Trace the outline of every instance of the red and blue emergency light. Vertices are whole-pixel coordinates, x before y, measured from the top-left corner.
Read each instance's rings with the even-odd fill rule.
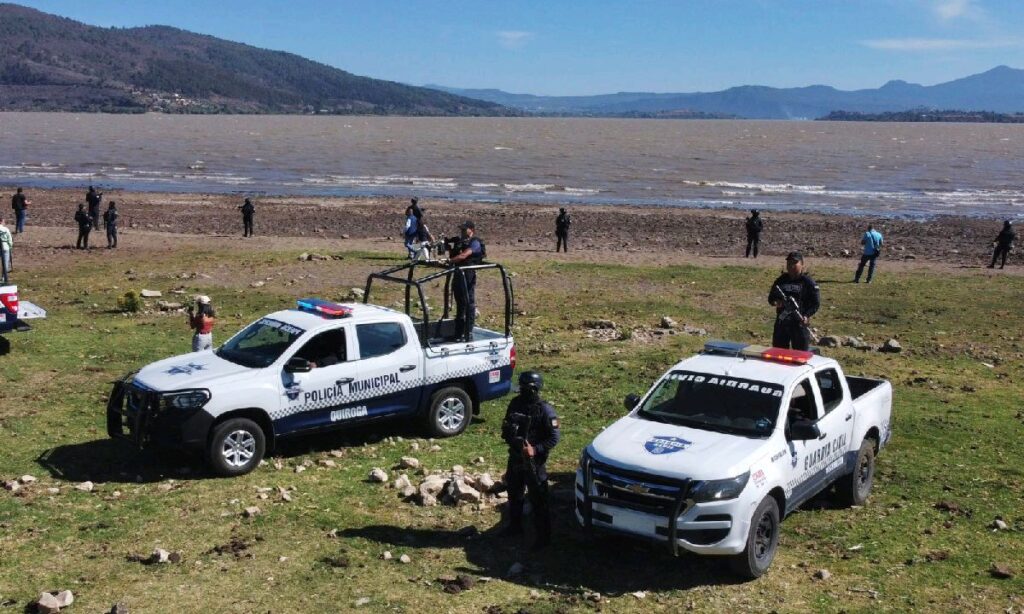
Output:
[[[353,312],[352,308],[350,307],[326,300],[313,298],[304,298],[297,301],[298,310],[320,315],[325,317],[338,318],[351,316]]]
[[[794,365],[804,365],[814,356],[814,352],[770,347],[760,345],[746,344],[735,342],[714,340],[707,342],[704,347],[705,353],[733,356],[740,356]]]

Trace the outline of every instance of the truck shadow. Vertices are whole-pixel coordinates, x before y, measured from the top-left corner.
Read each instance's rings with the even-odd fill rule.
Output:
[[[554,592],[582,605],[584,594],[596,591],[607,597],[640,591],[685,590],[701,586],[738,584],[742,581],[731,574],[721,558],[690,555],[672,556],[664,545],[600,533],[588,534],[576,524],[573,509],[574,473],[560,473],[551,475],[551,509],[553,533],[551,546],[539,552],[531,552],[529,548],[532,539],[530,518],[526,518],[527,536],[508,538],[499,536],[501,522],[482,530],[470,525],[456,530],[410,528],[405,526],[372,525],[340,531],[338,536],[367,540],[398,549],[420,549],[457,548],[464,550],[468,566],[450,569],[452,575],[462,573],[497,578]],[[516,563],[522,566],[522,571],[509,575]]]

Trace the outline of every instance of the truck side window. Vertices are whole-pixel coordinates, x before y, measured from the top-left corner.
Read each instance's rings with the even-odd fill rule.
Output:
[[[825,413],[828,413],[840,405],[843,399],[843,389],[840,381],[838,372],[834,369],[826,369],[815,374],[820,391]]]
[[[805,379],[795,386],[791,396],[788,411],[788,422],[801,421],[808,421],[815,422],[818,418],[818,414],[816,402],[811,384],[809,379]]]
[[[360,358],[365,359],[389,354],[405,346],[407,342],[403,328],[399,322],[383,322],[357,325],[356,332],[360,350]]]
[[[343,328],[339,328],[320,333],[307,342],[294,356],[305,359],[311,363],[314,368],[319,368],[342,363],[347,360],[346,349],[345,332]]]

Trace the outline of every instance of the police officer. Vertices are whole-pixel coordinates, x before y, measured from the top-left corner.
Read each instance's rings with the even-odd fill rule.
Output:
[[[460,226],[460,239],[455,249],[455,253],[450,259],[450,263],[458,269],[454,271],[453,289],[456,306],[455,324],[457,333],[468,341],[472,341],[476,312],[475,292],[476,282],[476,270],[460,268],[464,266],[479,264],[483,261],[484,253],[483,243],[475,236],[475,225],[473,221],[468,220]]]
[[[93,223],[93,219],[86,210],[85,204],[80,203],[74,216],[74,219],[78,227],[79,232],[76,244],[76,249],[89,249],[88,242]]]
[[[994,268],[996,263],[997,259],[1001,257],[1000,269],[1005,267],[1007,256],[1011,250],[1017,237],[1012,225],[1012,220],[1006,220],[1002,229],[993,243],[994,250],[991,262],[988,268]]]
[[[107,246],[108,249],[116,248],[118,239],[117,232],[117,226],[119,215],[117,210],[115,201],[111,201],[107,210],[103,214],[103,218],[106,230]]]
[[[786,272],[779,276],[774,282],[768,296],[768,302],[776,308],[777,314],[774,326],[772,346],[782,348],[790,348],[798,350],[809,350],[811,337],[808,320],[818,311],[820,304],[819,288],[816,282],[808,275],[804,273],[804,264],[802,255],[795,251],[788,254],[786,260]]]
[[[555,233],[557,238],[556,245],[556,253],[561,249],[567,252],[568,248],[568,243],[569,231],[571,224],[571,217],[567,212],[565,208],[560,208],[555,224]]]
[[[551,524],[546,464],[550,451],[558,444],[560,437],[560,423],[553,407],[540,397],[543,381],[539,373],[529,371],[519,374],[520,392],[510,401],[502,427],[502,438],[510,446],[505,481],[509,497],[509,522],[499,533],[503,536],[521,535],[523,531],[524,494],[529,493],[536,534],[533,549],[537,550],[549,545],[551,534]]]
[[[102,197],[102,193],[97,193],[93,186],[89,186],[86,196],[86,201],[88,205],[88,214],[92,222],[92,229],[97,230],[99,229],[100,210],[100,204]]]
[[[243,205],[239,206],[243,216],[243,224],[244,228],[243,233],[243,237],[251,237],[253,234],[253,226],[254,206],[249,198],[245,198]]]
[[[755,259],[758,257],[758,251],[759,247],[760,235],[763,229],[763,222],[757,209],[751,209],[751,216],[746,219],[745,224],[747,241],[745,257],[749,258],[752,252]]]

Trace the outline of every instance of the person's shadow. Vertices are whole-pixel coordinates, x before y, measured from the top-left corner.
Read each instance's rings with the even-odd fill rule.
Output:
[[[551,474],[551,510],[553,532],[551,545],[537,553],[529,550],[532,523],[529,514],[526,518],[527,536],[511,538],[499,537],[500,523],[482,530],[469,526],[457,530],[423,529],[389,525],[372,525],[340,531],[339,536],[366,540],[397,548],[459,548],[464,550],[469,567],[452,568],[451,575],[461,573],[498,578],[530,586],[536,586],[568,596],[582,597],[584,593],[594,591],[610,596],[639,591],[684,590],[699,586],[740,583],[740,579],[730,573],[720,558],[691,555],[672,556],[663,542],[650,542],[598,532],[588,534],[576,524],[573,508],[575,475],[571,473]],[[510,575],[517,562],[523,569]]]

